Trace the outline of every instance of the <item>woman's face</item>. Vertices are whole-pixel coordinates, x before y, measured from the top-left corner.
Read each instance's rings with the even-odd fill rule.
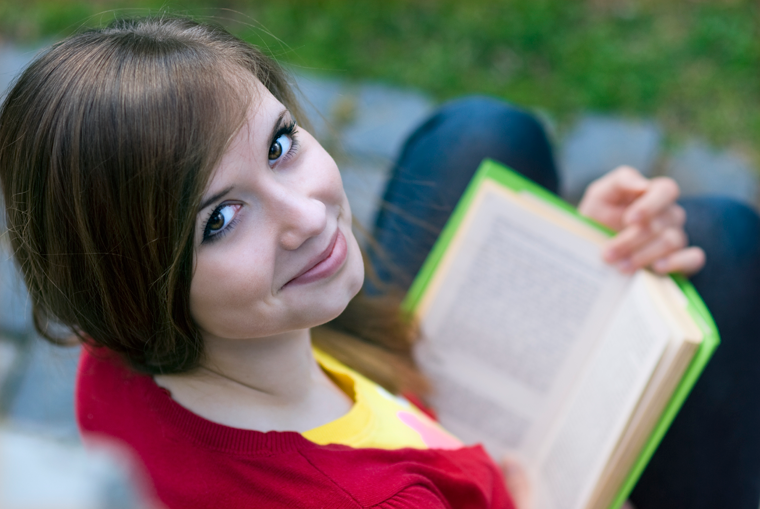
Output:
[[[245,122],[215,170],[197,216],[195,267],[190,293],[191,312],[206,339],[213,337],[232,339],[263,337],[322,324],[339,315],[363,284],[363,266],[360,252],[351,228],[351,213],[336,163],[311,135],[295,125],[289,111],[264,87],[257,82],[258,92]]]

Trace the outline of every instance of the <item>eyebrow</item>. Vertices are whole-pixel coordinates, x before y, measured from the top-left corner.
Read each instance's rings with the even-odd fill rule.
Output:
[[[232,190],[235,186],[229,186],[203,201],[199,207],[198,212],[202,211],[204,209],[213,203],[221,198]]]

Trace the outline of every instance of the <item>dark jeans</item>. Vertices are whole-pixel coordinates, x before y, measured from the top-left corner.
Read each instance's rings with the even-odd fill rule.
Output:
[[[701,246],[707,254],[707,266],[691,279],[715,318],[723,340],[630,497],[638,509],[707,508],[757,509],[760,498],[760,219],[751,208],[724,198],[700,197],[681,200],[688,216],[686,227],[691,243]],[[444,105],[416,130],[407,141],[394,168],[375,227],[375,237],[386,256],[371,253],[370,258],[380,279],[408,288],[477,166],[485,156],[502,162],[555,193],[560,188],[552,150],[542,126],[529,114],[489,98],[467,98]]]

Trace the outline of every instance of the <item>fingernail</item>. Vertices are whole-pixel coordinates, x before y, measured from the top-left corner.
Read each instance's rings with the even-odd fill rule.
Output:
[[[664,272],[666,271],[668,267],[667,260],[665,259],[660,259],[656,261],[655,261],[652,266],[658,272]]]
[[[626,259],[627,260],[622,260],[616,263],[615,262],[615,267],[622,272],[627,273],[629,273],[633,271],[633,266],[630,260]]]

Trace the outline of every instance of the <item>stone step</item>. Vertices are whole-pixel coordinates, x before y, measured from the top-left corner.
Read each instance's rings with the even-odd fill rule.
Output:
[[[561,142],[558,161],[559,167],[562,173],[562,193],[565,198],[574,203],[579,201],[586,187],[593,181],[612,169],[622,165],[632,166],[648,177],[653,176],[655,164],[661,152],[662,136],[661,129],[652,121],[626,119],[613,116],[591,115],[584,115],[576,122]]]

